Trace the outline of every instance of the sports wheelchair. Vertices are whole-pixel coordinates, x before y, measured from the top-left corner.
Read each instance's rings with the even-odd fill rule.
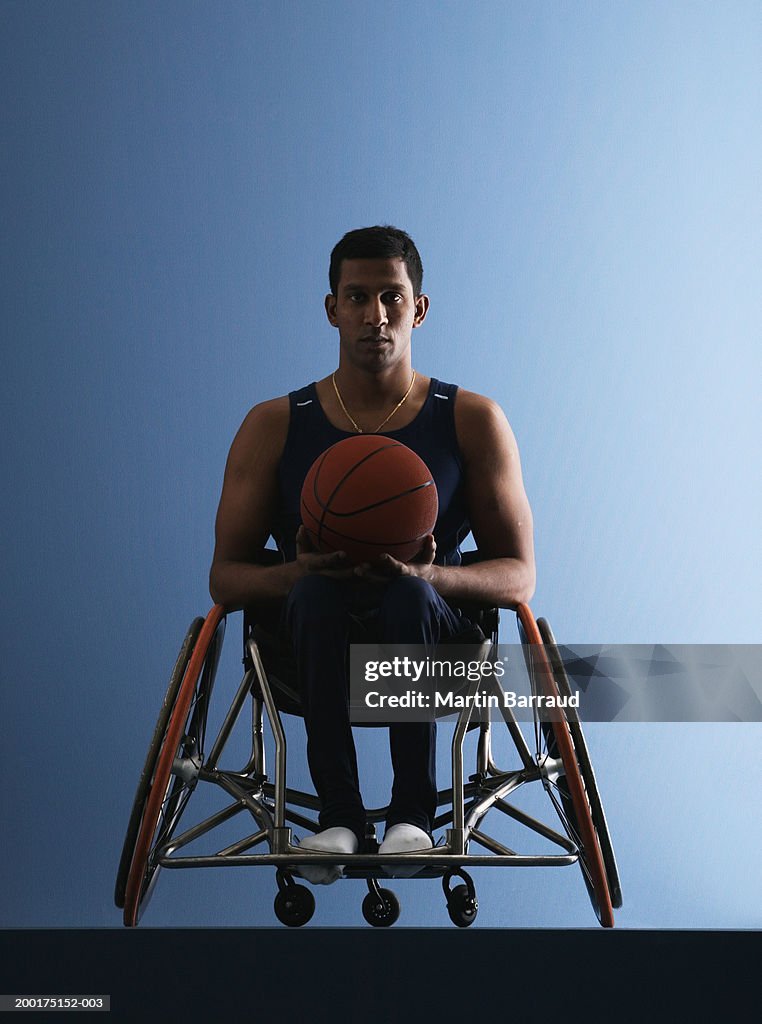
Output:
[[[390,927],[399,917],[400,905],[394,892],[378,885],[390,858],[379,856],[374,825],[385,819],[386,807],[368,810],[366,842],[354,855],[306,852],[292,842],[292,825],[313,833],[319,831],[316,795],[287,788],[286,738],[281,714],[300,715],[299,691],[269,650],[267,634],[244,613],[244,676],[212,744],[207,748],[207,720],[227,619],[225,607],[216,604],[206,617],[192,621],[175,664],[137,788],[118,869],[114,898],[127,927],[137,926],[163,868],[270,865],[276,868],[275,915],[281,923],[295,928],[309,922],[316,906],[312,891],[294,880],[300,865],[344,864],[344,878],[365,878],[369,890],[362,904],[363,917],[374,927]],[[491,737],[496,722],[476,720],[472,704],[460,710],[453,731],[451,787],[439,792],[434,831],[445,829],[437,845],[424,852],[393,855],[394,868],[415,869],[414,878],[441,878],[449,920],[462,929],[474,923],[478,909],[476,890],[466,868],[579,865],[594,910],[602,927],[614,927],[613,909],[623,905],[618,872],[599,792],[577,711],[568,705],[548,722],[538,710],[524,732],[510,707],[499,710],[519,761],[508,771],[493,761]],[[550,626],[523,604],[515,612],[532,693],[554,698],[572,695],[569,681]],[[488,833],[483,823],[488,814],[505,816],[547,842],[556,853],[519,853]],[[201,782],[219,787],[230,798],[226,806],[181,832],[179,827],[190,798]],[[508,801],[508,797],[532,783],[541,784],[561,821],[563,834]],[[218,764],[247,702],[251,705],[251,747],[247,763],[237,771],[221,769]],[[183,851],[238,815],[248,826],[240,838],[213,853],[189,855]],[[499,609],[469,608],[466,614],[481,627],[485,655],[498,644]],[[475,772],[464,780],[464,742],[468,731],[477,729]],[[273,780],[265,770],[264,720],[269,726],[275,750]],[[463,560],[478,560],[476,552]]]

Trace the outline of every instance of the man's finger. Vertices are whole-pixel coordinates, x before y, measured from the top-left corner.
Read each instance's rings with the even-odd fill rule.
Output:
[[[324,554],[316,557],[315,566],[322,568],[329,568],[346,565],[347,560],[346,552],[340,551]]]
[[[313,548],[306,530],[303,525],[300,525],[297,531],[296,538],[296,548],[298,553],[307,553],[312,552]]]

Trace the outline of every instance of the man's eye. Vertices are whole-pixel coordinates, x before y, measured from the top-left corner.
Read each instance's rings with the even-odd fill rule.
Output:
[[[402,296],[398,293],[388,293],[385,297],[387,301],[395,303],[402,301]]]

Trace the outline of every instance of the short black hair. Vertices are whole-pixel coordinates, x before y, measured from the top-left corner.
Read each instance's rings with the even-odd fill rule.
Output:
[[[345,234],[332,250],[330,261],[329,280],[331,293],[336,296],[340,277],[342,261],[348,259],[403,259],[416,298],[422,293],[423,269],[420,255],[412,239],[405,231],[389,225],[377,226],[355,229]]]

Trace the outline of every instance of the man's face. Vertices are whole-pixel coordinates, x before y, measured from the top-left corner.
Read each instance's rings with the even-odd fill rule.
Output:
[[[409,353],[412,329],[422,323],[428,308],[428,298],[424,295],[415,297],[404,261],[400,259],[353,259],[343,261],[336,296],[327,295],[325,302],[328,319],[339,331],[342,356],[355,366],[374,372],[394,366]]]

